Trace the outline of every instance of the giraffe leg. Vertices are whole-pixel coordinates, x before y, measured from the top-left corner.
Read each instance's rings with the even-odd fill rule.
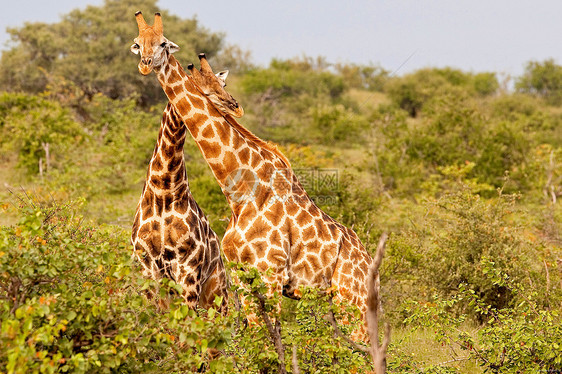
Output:
[[[287,250],[279,245],[269,245],[259,238],[252,242],[242,239],[243,234],[235,229],[227,229],[222,242],[222,248],[227,259],[237,262],[246,264],[257,269],[261,274],[261,279],[268,285],[265,297],[272,297],[276,292],[278,296],[276,311],[280,312],[281,298],[283,285],[287,284],[288,280],[287,259]],[[250,324],[254,324],[258,323],[258,319],[252,307],[249,299],[243,295],[240,295],[241,306],[245,309],[247,319]],[[233,279],[234,284],[243,289],[248,293],[252,289],[247,285],[243,284],[235,275]]]
[[[184,266],[181,272],[181,277],[180,277],[174,281],[182,286],[183,291],[181,296],[185,301],[186,305],[190,308],[195,310],[198,305],[202,287],[200,279],[200,273],[199,269],[189,266]]]
[[[228,309],[227,304],[227,284],[225,271],[221,261],[221,263],[217,265],[211,275],[202,286],[199,302],[199,306],[203,308],[208,309],[215,306],[214,302],[217,295],[224,299],[218,309],[221,314],[226,315]]]
[[[209,278],[202,284],[199,300],[199,307],[203,308],[207,310],[212,307],[216,309],[215,300],[215,296],[221,296],[223,299],[221,304],[218,308],[218,310],[223,316],[226,315],[228,309],[227,302],[227,289],[226,274],[221,260],[216,266]],[[219,350],[215,348],[209,348],[207,353],[209,360],[214,360],[220,357],[223,353]]]
[[[262,279],[267,285],[267,290],[264,296],[269,299],[276,297],[277,299],[274,304],[275,308],[274,314],[279,315],[281,311],[281,300],[283,286],[283,282],[286,277],[282,274],[275,274],[268,276],[262,273]],[[259,296],[254,293],[253,297],[249,297],[242,294],[239,296],[241,305],[244,310],[249,326],[260,324],[260,316],[255,312],[260,308],[259,303]],[[251,291],[248,285],[242,284],[238,278],[234,277],[233,282],[239,287],[245,289],[249,294]],[[252,303],[252,298],[258,305]]]
[[[353,290],[349,287],[351,284],[348,276],[344,275],[336,269],[332,278],[332,286],[339,292],[334,296],[333,300],[335,304],[341,304],[354,305],[358,307],[361,313],[361,323],[352,331],[351,336],[352,340],[369,344],[369,340],[366,328],[366,322],[365,318],[366,312],[366,306],[365,299],[353,294]],[[351,323],[352,315],[348,315],[336,322],[347,325]]]

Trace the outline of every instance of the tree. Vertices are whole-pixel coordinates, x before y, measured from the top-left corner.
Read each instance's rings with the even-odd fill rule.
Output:
[[[347,84],[351,87],[366,89],[372,91],[383,91],[385,83],[388,81],[390,72],[379,66],[373,65],[372,64],[368,65],[346,64],[338,63],[333,66],[340,76],[342,76]]]
[[[0,149],[14,150],[18,155],[18,164],[32,174],[47,172],[51,169],[70,147],[74,147],[82,141],[84,134],[81,128],[71,117],[69,111],[63,108],[58,102],[49,100],[37,96],[3,93],[0,97],[0,135]]]
[[[526,65],[524,74],[516,81],[516,89],[521,92],[535,95],[546,99],[549,104],[558,105],[562,103],[562,66],[556,64],[553,59],[548,59],[543,62],[531,61]]]
[[[495,73],[480,73],[476,74],[468,73],[452,68],[446,67],[444,68],[429,68],[421,69],[413,73],[387,80],[385,91],[396,106],[407,111],[412,117],[416,117],[419,113],[429,101],[439,96],[450,94],[456,95],[461,89],[467,96],[484,96],[493,94],[500,88]]]
[[[97,93],[102,93],[114,99],[128,96],[134,93],[140,93],[140,104],[149,105],[162,98],[161,89],[155,79],[148,79],[140,75],[136,68],[137,60],[128,50],[138,32],[133,13],[141,9],[147,15],[160,10],[166,21],[166,34],[182,48],[177,54],[178,60],[185,64],[195,60],[198,53],[205,52],[211,57],[217,54],[222,45],[223,34],[213,33],[201,27],[196,18],[182,19],[158,8],[156,0],[131,1],[106,0],[102,6],[88,6],[85,10],[77,9],[63,16],[60,22],[52,24],[38,23],[27,23],[22,27],[8,29],[14,46],[2,54],[1,61],[3,68],[0,74],[0,89],[36,93],[55,88],[63,81],[77,88],[79,93],[75,101],[88,100]]]

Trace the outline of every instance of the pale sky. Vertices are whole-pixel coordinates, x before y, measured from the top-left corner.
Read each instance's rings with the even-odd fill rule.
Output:
[[[323,56],[330,62],[375,63],[393,72],[411,56],[397,74],[403,74],[426,66],[439,67],[450,66],[473,72],[490,71],[519,75],[527,61],[554,58],[558,63],[562,63],[562,1],[548,0],[523,1],[519,0],[388,0],[370,1],[298,0],[270,1],[249,0],[231,1],[213,1],[159,0],[159,6],[185,18],[196,15],[202,25],[213,31],[225,31],[227,43],[232,43],[252,52],[253,61],[266,66],[273,57],[288,58],[305,54],[312,57]],[[104,0],[9,0],[4,2],[0,14],[0,46],[8,39],[6,26],[20,26],[26,21],[57,22],[60,16],[76,8],[83,8],[87,5],[102,5]],[[174,35],[166,35],[172,41]]]

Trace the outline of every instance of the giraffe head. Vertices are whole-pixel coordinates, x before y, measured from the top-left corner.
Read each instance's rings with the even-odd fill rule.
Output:
[[[211,67],[208,62],[204,53],[200,53],[199,56],[201,67],[200,71],[191,64],[187,67],[194,82],[199,88],[211,101],[222,112],[237,118],[241,117],[244,113],[243,109],[232,96],[224,88],[226,85],[226,79],[228,75],[228,70],[214,74]]]
[[[156,13],[153,26],[149,26],[140,11],[135,14],[139,30],[139,36],[134,39],[134,43],[131,47],[131,51],[136,54],[140,54],[141,60],[137,66],[141,74],[148,75],[153,69],[161,66],[166,60],[169,54],[176,52],[179,48],[176,44],[170,41],[163,36],[163,30],[162,21],[160,13]]]

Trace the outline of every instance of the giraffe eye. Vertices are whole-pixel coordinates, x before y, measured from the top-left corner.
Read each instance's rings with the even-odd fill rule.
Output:
[[[132,47],[132,48],[136,49],[139,49],[140,47],[138,43],[134,43]]]
[[[166,42],[163,42],[163,44],[162,42],[160,46],[163,48],[167,47],[166,46]]]

